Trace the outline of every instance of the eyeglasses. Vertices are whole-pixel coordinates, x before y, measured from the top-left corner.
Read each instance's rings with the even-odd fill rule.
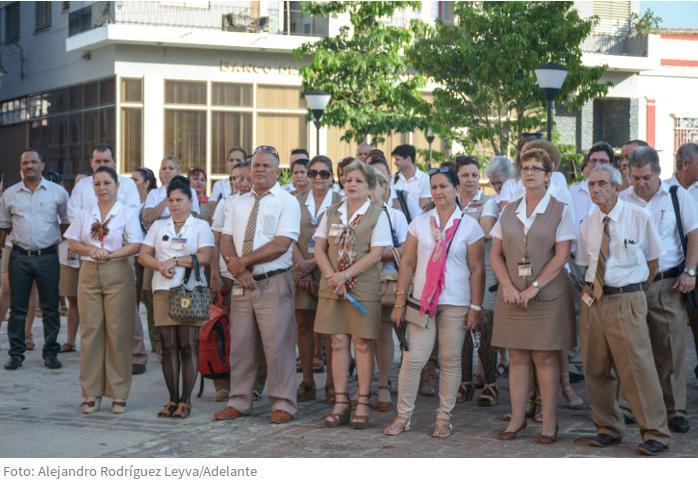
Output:
[[[523,133],[522,134],[522,138],[525,137],[527,138],[532,137],[536,139],[540,139],[543,137],[543,133],[541,132],[525,132]]]
[[[260,146],[259,146],[254,150],[253,155],[255,155],[259,153],[266,153],[274,155],[277,159],[279,156],[278,152],[275,148],[271,146],[262,145]]]
[[[447,166],[443,166],[441,167],[428,169],[427,173],[430,177],[431,176],[438,173],[445,173],[452,172],[451,168]]]
[[[548,171],[544,167],[536,166],[528,166],[526,167],[521,167],[520,172],[523,174],[535,174],[536,172],[540,173],[544,173]]]
[[[604,158],[590,158],[589,161],[589,163],[598,164],[607,164],[611,162],[608,159]]]
[[[326,180],[331,178],[332,174],[330,171],[326,170],[317,170],[311,169],[307,171],[307,175],[309,179],[314,179],[319,175],[321,179]]]

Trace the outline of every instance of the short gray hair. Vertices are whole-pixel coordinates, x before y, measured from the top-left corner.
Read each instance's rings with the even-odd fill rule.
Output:
[[[605,172],[608,176],[609,182],[615,185],[622,185],[623,181],[622,175],[620,171],[616,168],[610,164],[600,164],[593,168],[590,173],[589,176],[599,172]]]
[[[513,164],[511,160],[505,156],[495,156],[486,164],[485,172],[488,178],[496,177],[500,177],[505,180],[511,178],[513,174]]]
[[[685,163],[691,163],[698,155],[698,144],[690,142],[681,145],[678,150],[676,156],[676,168],[678,169],[684,166]]]
[[[641,168],[649,164],[653,172],[660,173],[661,169],[658,154],[656,150],[649,146],[639,146],[632,151],[629,157],[629,163],[630,167]]]

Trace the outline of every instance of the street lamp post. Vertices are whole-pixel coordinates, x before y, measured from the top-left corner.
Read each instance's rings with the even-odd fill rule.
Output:
[[[435,138],[433,131],[431,127],[428,127],[425,137],[428,143],[429,147],[429,157],[428,168],[431,169],[432,165],[432,144]]]
[[[569,71],[562,65],[554,63],[548,63],[535,69],[535,73],[539,87],[544,91],[547,101],[547,138],[550,142],[552,138],[552,109],[554,100],[561,88]]]
[[[321,90],[311,90],[304,94],[308,107],[312,114],[314,124],[316,128],[316,155],[320,155],[320,121],[326,107],[330,101],[331,95]]]

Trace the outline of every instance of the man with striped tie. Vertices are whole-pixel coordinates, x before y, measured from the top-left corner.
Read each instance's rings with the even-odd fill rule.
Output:
[[[597,435],[590,440],[590,446],[606,447],[622,440],[625,424],[616,398],[618,382],[639,425],[643,442],[636,448],[642,455],[656,455],[666,450],[670,442],[666,410],[654,361],[647,323],[647,301],[645,292],[654,278],[662,250],[659,237],[652,223],[650,214],[643,208],[623,202],[618,197],[623,178],[618,170],[606,163],[593,169],[588,180],[591,199],[599,208],[582,223],[576,257],[577,265],[586,266],[586,286],[583,290],[580,321],[581,347],[588,398]]]

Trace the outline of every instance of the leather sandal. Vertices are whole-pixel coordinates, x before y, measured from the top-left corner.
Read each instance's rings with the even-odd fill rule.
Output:
[[[447,421],[437,419],[435,422],[434,430],[431,437],[438,438],[446,438],[450,437],[452,430],[452,424]]]
[[[392,436],[394,435],[398,435],[403,432],[409,431],[411,426],[411,419],[405,419],[399,416],[397,416],[390,425],[386,426],[383,430],[384,435]]]
[[[478,406],[489,407],[497,405],[499,392],[497,386],[494,384],[485,384],[483,391],[478,399]]]
[[[297,392],[297,401],[299,402],[314,401],[316,398],[316,388],[315,383],[308,384],[303,381],[302,380],[298,387]]]
[[[179,418],[183,419],[188,417],[190,415],[192,406],[189,403],[179,402],[176,407],[175,411],[172,415],[172,417]]]
[[[74,352],[76,351],[75,345],[66,342],[62,344],[59,353]]]
[[[126,412],[126,405],[127,405],[126,401],[122,400],[114,400],[112,403],[111,411],[115,414],[122,414]]]
[[[377,398],[376,410],[383,412],[390,410],[392,407],[392,400],[390,392],[390,388],[387,386],[377,386]]]
[[[336,395],[333,386],[327,386],[326,384],[325,389],[325,403],[330,405],[334,405],[336,400]]]
[[[174,412],[177,408],[177,403],[171,401],[165,404],[164,404],[160,411],[158,412],[157,416],[160,417],[172,417]]]
[[[469,382],[462,382],[459,388],[458,393],[456,398],[456,402],[459,403],[472,400],[474,396],[475,388],[472,382],[468,381]]]
[[[89,397],[83,401],[80,405],[79,409],[82,414],[90,414],[100,410],[101,402],[101,397],[93,398]]]
[[[350,422],[351,426],[355,429],[363,429],[367,427],[369,420],[369,415],[359,415],[355,412],[351,417]],[[370,399],[370,393],[367,395],[358,394],[357,406],[362,405],[370,408],[369,397]],[[361,401],[363,397],[366,401]]]
[[[348,405],[341,413],[332,412],[325,417],[324,422],[326,427],[331,428],[336,428],[342,425],[348,424],[349,422],[351,411],[351,403],[346,399],[348,396],[346,392],[335,392],[335,405]]]
[[[517,437],[518,433],[519,433],[525,429],[528,423],[525,418],[523,422],[519,428],[514,431],[507,431],[505,430],[500,432],[497,437],[498,440],[513,440]]]

